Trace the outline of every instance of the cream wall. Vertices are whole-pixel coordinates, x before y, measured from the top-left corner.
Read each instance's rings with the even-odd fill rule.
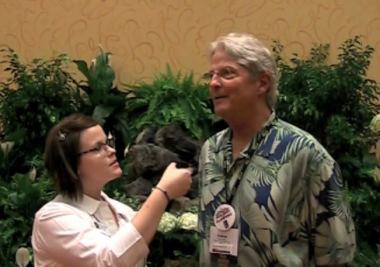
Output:
[[[332,45],[333,56],[337,52],[336,48],[349,37],[360,34],[365,35],[365,42],[375,47],[376,51],[370,72],[371,77],[378,79],[380,64],[380,1],[375,0],[159,0],[0,0],[0,46],[11,46],[25,59],[29,61],[35,57],[50,56],[53,50],[68,53],[71,58],[90,60],[96,55],[99,42],[114,54],[113,65],[117,73],[118,82],[129,83],[149,77],[158,70],[163,70],[168,62],[175,70],[194,70],[198,75],[208,70],[208,63],[205,54],[208,43],[217,36],[232,31],[241,31],[253,33],[270,46],[272,38],[279,38],[286,48],[285,52],[289,55],[294,52],[305,55],[313,42],[326,42]],[[5,75],[0,73],[0,78]]]

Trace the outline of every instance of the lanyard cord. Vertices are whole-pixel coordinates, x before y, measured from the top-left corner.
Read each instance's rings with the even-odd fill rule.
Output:
[[[246,170],[252,158],[256,153],[257,149],[260,144],[266,137],[269,133],[270,128],[276,123],[276,119],[273,119],[261,132],[258,136],[256,140],[253,140],[254,144],[251,143],[250,147],[251,147],[250,151],[248,153],[248,158],[245,159],[244,165],[238,175],[235,183],[231,190],[229,197],[228,194],[228,183],[230,179],[228,179],[228,177],[232,178],[231,168],[228,173],[227,171],[227,166],[228,160],[226,156],[224,158],[224,167],[223,165],[224,173],[225,190],[226,198],[226,204],[231,204],[233,199],[240,184],[244,176]]]
[[[245,160],[244,165],[238,175],[237,180],[234,185],[234,186],[231,190],[229,197],[228,196],[228,185],[227,176],[231,176],[229,174],[225,175],[225,191],[227,204],[231,204],[232,201],[241,182],[245,172],[247,168],[254,153],[250,153],[253,155],[251,156]],[[225,160],[225,170],[227,170],[227,163],[226,165],[227,160]]]

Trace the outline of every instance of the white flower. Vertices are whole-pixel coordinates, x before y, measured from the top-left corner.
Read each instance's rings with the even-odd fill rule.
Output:
[[[32,167],[34,168],[29,172],[29,177],[31,181],[34,181],[36,177],[36,168]]]
[[[0,143],[2,151],[3,151],[5,158],[8,154],[12,149],[14,145],[14,142],[8,141],[6,142],[4,142]]]
[[[90,69],[94,69],[96,66],[96,59],[93,59],[91,62]]]
[[[179,218],[178,220],[180,228],[186,230],[195,231],[197,230],[198,220],[198,215],[193,213],[187,212],[188,213],[183,213]]]
[[[184,213],[178,217],[168,212],[165,212],[162,217],[157,230],[162,233],[166,233],[176,229],[181,229],[191,231],[195,231],[197,230],[198,220],[198,215],[190,212]]]
[[[374,179],[376,183],[380,183],[380,171],[379,167],[375,167],[374,172]]]
[[[124,157],[126,157],[129,151],[130,144],[128,144],[124,151]]]
[[[19,267],[26,267],[30,260],[30,254],[27,248],[22,247],[18,249],[16,253],[16,262]]]
[[[374,133],[379,132],[380,132],[380,114],[379,114],[375,116],[372,120],[370,124],[370,127],[371,131],[376,132]]]
[[[107,60],[107,64],[110,68],[111,66],[112,62],[111,64],[112,60],[111,62],[112,56],[111,54],[108,54]]]
[[[178,219],[173,215],[171,213],[165,212],[162,217],[158,226],[158,228],[157,230],[162,233],[166,233],[171,231],[175,229],[177,227],[178,223]]]

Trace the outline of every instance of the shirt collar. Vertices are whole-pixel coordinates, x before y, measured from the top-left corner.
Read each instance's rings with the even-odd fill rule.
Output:
[[[86,195],[83,195],[82,199],[80,200],[73,200],[66,197],[61,196],[63,195],[58,195],[56,199],[60,201],[64,202],[92,215],[94,215],[97,210],[102,203],[106,203],[109,204],[108,200],[108,196],[103,192],[101,192],[101,194],[102,200],[97,200]]]
[[[216,148],[216,152],[227,152],[232,154],[232,130],[229,126],[223,133],[222,131],[222,137],[218,140],[220,140],[217,144]],[[262,130],[255,136],[247,147],[242,151],[241,155],[245,157],[248,157],[248,152],[252,150],[253,149],[258,149],[255,147],[255,140],[259,135],[268,134],[264,131],[268,131],[267,127],[274,122],[276,118],[276,114],[274,110],[272,110],[272,112],[269,118],[266,122],[262,128]]]

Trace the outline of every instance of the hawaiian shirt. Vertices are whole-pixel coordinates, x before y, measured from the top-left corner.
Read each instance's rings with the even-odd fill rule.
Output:
[[[200,201],[199,229],[201,237],[200,267],[218,266],[211,258],[209,250],[209,241],[210,227],[214,225],[213,216],[217,207],[226,203],[226,197],[233,188],[246,159],[250,160],[248,166],[245,170],[242,179],[230,204],[235,209],[236,219],[234,226],[239,232],[237,265],[241,267],[265,267],[269,266],[306,267],[351,263],[356,249],[355,230],[349,205],[345,197],[340,167],[317,140],[304,131],[277,118],[274,111],[263,129],[267,129],[265,134],[261,131],[239,155],[236,160],[233,160],[231,137],[232,132],[230,128],[223,130],[207,140],[202,148],[199,173]],[[231,175],[227,178],[225,167]],[[261,134],[261,141],[255,142]]]

